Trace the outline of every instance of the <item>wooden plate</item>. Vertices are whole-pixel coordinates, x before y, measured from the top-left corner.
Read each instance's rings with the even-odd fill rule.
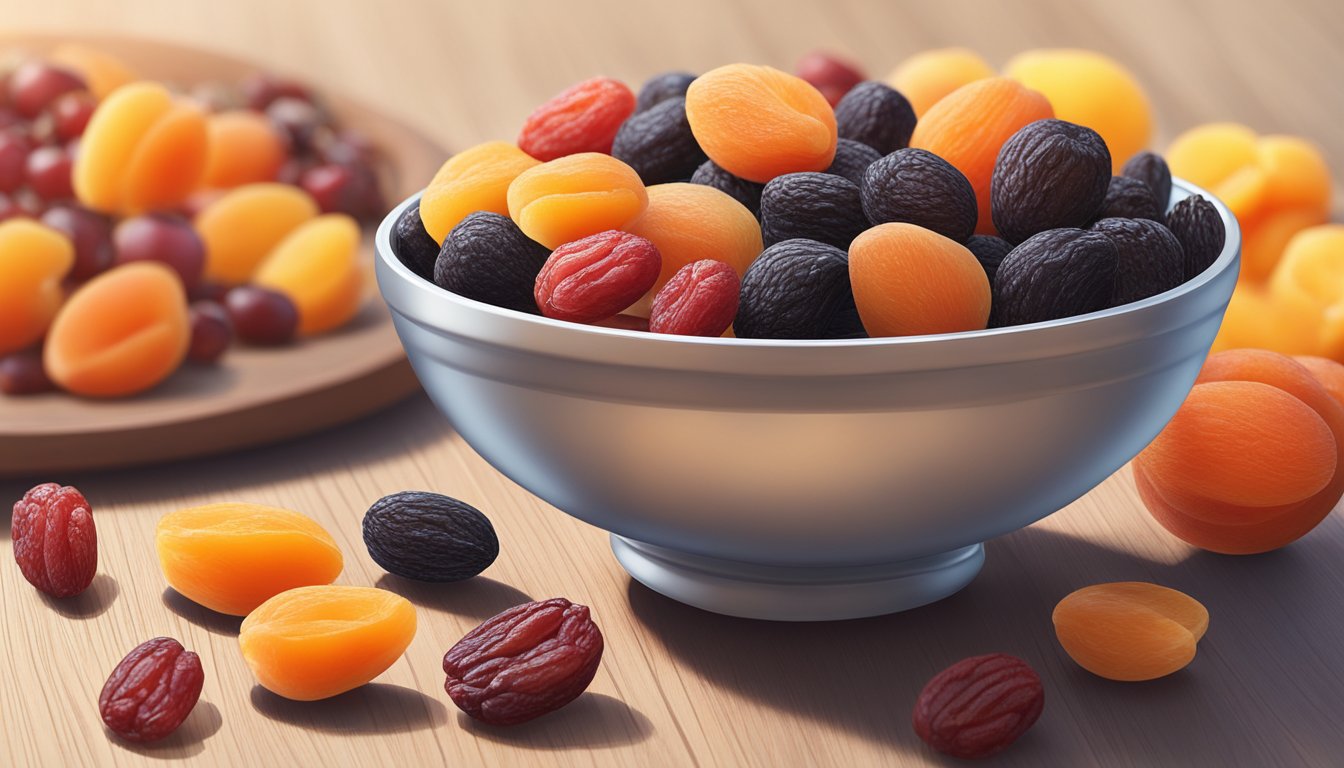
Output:
[[[358,418],[397,401],[418,389],[386,309],[372,287],[371,229],[363,246],[370,271],[370,295],[358,318],[340,331],[280,349],[231,348],[220,365],[212,368],[186,366],[154,390],[132,398],[106,401],[85,400],[59,393],[27,397],[0,397],[0,477],[150,463],[222,452],[292,437]],[[162,42],[122,37],[0,35],[0,57],[22,50],[40,54],[65,41],[89,45],[122,58],[142,76],[185,85],[213,79],[230,83],[263,67],[224,55]],[[448,154],[436,143],[405,124],[329,92],[323,83],[313,83],[341,124],[367,134],[388,158],[384,187],[389,205],[421,187]]]

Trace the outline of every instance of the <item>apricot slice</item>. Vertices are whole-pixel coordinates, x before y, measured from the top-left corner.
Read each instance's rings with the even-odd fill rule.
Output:
[[[413,606],[404,598],[384,590],[365,587],[333,586],[306,586],[279,593],[252,611],[242,623],[239,638],[242,655],[261,685],[268,690],[291,700],[310,701],[331,697],[366,684],[390,667],[405,651],[416,633],[417,621]]]
[[[154,387],[177,369],[185,358],[190,338],[187,299],[180,279],[174,270],[159,262],[141,261],[120,265],[90,280],[72,294],[56,316],[47,335],[43,357],[45,370],[52,381],[71,393],[92,397],[115,397],[133,394]]]
[[[60,232],[28,219],[11,219],[0,224],[0,356],[22,349],[41,339],[59,310],[63,297],[61,282],[74,266],[74,249],[71,241]]]
[[[334,540],[318,523],[303,515],[289,510],[255,504],[231,502],[204,505],[175,511],[162,517],[157,525],[156,544],[160,565],[170,586],[188,599],[217,612],[239,616],[246,615],[277,594],[296,587],[331,583],[342,571],[343,558]]]
[[[259,183],[237,187],[207,205],[195,218],[193,224],[206,247],[205,276],[210,279],[225,284],[240,284],[250,280],[257,267],[284,238],[304,223],[318,216],[319,210],[313,198],[301,189],[282,183]]]
[[[948,333],[985,329],[989,318],[991,291],[987,275],[973,254],[962,245],[930,230],[907,223],[887,223],[867,230],[854,240],[849,249],[850,278],[859,314],[865,328],[871,336],[895,336]]]
[[[541,163],[525,153],[515,145],[504,141],[490,141],[457,153],[442,165],[428,185],[420,201],[420,215],[425,231],[441,244],[447,235],[463,218],[474,212],[483,211],[509,215],[507,195],[511,183],[523,172]]]
[[[212,115],[207,119],[208,147],[202,181],[206,186],[216,188],[231,188],[246,184],[273,181],[288,155],[281,137],[268,119],[261,114],[247,110],[235,110]]]
[[[917,115],[921,117],[939,100],[966,84],[995,76],[996,72],[979,54],[967,48],[953,47],[925,51],[909,57],[895,68],[887,78],[887,83],[900,92],[909,100]]]
[[[599,232],[621,228],[643,212],[648,203],[648,194],[638,174],[626,164],[608,155],[596,153],[579,153],[558,158],[523,171],[510,184],[507,191],[507,206],[510,217],[529,238],[551,249]]]
[[[358,261],[360,232],[357,222],[345,214],[327,214],[302,224],[278,244],[257,270],[253,282],[257,285],[282,292],[294,302],[299,314],[299,333],[307,335],[319,334],[342,326],[354,316],[362,301],[364,272]]]
[[[1083,668],[1103,678],[1120,681],[1139,681],[1155,679],[1171,674],[1187,666],[1194,658],[1198,641],[1205,635],[1209,621],[1208,612],[1199,602],[1179,591],[1144,582],[1118,582],[1089,586],[1071,593],[1058,603],[1051,615],[1058,640],[1068,655]]]

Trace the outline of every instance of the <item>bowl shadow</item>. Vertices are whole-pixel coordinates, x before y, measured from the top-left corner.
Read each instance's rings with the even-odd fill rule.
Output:
[[[222,716],[217,706],[210,702],[201,700],[178,728],[166,738],[160,741],[149,743],[137,743],[125,741],[109,733],[109,737],[113,743],[126,750],[148,758],[164,760],[179,760],[201,754],[205,747],[205,741],[219,731],[222,726]]]
[[[161,599],[163,604],[168,610],[192,624],[204,629],[212,634],[237,637],[244,617],[232,616],[214,611],[194,602],[169,586],[163,591]]]
[[[619,699],[607,695],[589,692],[559,710],[532,721],[511,727],[498,727],[476,721],[464,713],[458,713],[457,720],[461,728],[477,737],[493,742],[523,749],[544,751],[561,750],[588,750],[637,744],[650,738],[654,730],[651,720]]]
[[[253,708],[266,719],[309,730],[332,733],[380,734],[407,733],[436,728],[448,722],[447,710],[443,703],[411,688],[385,683],[370,683],[351,691],[326,699],[315,701],[294,701],[275,694],[258,685],[253,687],[250,697]]]
[[[39,593],[44,603],[50,608],[66,618],[79,621],[92,619],[101,616],[109,609],[120,593],[120,586],[114,578],[105,573],[97,573],[88,588],[80,594],[69,598],[55,598],[43,593]]]
[[[533,601],[529,595],[511,586],[485,576],[477,576],[461,582],[445,583],[433,583],[417,581],[390,574],[384,574],[375,581],[375,587],[396,593],[422,608],[484,620],[514,606]]]

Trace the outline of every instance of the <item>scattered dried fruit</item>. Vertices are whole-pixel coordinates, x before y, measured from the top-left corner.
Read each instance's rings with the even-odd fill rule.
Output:
[[[64,598],[80,594],[90,585],[97,571],[97,537],[90,505],[81,493],[73,487],[47,483],[33,487],[14,505],[11,527],[15,558],[26,580],[40,591],[53,597]]]
[[[1008,747],[1029,730],[1039,717],[1044,707],[1044,690],[1038,674],[1022,659],[1004,653],[995,653],[965,659],[940,672],[925,685],[916,701],[913,716],[914,729],[921,739],[940,752],[961,759],[983,758],[997,753]]]
[[[1081,666],[1096,675],[1116,681],[1145,681],[1169,675],[1187,666],[1194,658],[1197,644],[1208,628],[1209,613],[1199,602],[1176,590],[1145,582],[1114,582],[1094,585],[1077,590],[1060,601],[1053,611],[1052,618],[1058,640],[1068,655]]]
[[[99,696],[99,710],[103,721],[112,732],[125,740],[138,743],[158,741],[172,734],[185,720],[197,704],[204,683],[204,674],[198,654],[185,650],[177,640],[165,637],[157,637],[139,645],[123,658],[108,678]]]
[[[430,582],[453,582],[472,578],[487,568],[497,557],[499,549],[497,536],[488,518],[472,506],[453,498],[430,492],[404,491],[383,497],[373,504],[365,514],[362,525],[363,539],[373,560],[390,573],[409,579]]]

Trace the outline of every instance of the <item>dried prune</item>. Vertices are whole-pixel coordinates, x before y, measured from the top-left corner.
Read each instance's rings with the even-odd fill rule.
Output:
[[[547,317],[581,323],[593,322],[613,316],[634,303],[653,287],[662,269],[662,257],[656,246],[646,238],[615,230],[608,230],[558,247],[547,260],[535,281],[534,298],[542,314]]]
[[[1161,222],[1162,218],[1162,211],[1152,190],[1145,182],[1124,176],[1113,176],[1109,184],[1102,207],[1098,215],[1099,220],[1114,218],[1143,219]]]
[[[445,654],[442,665],[446,674],[445,689],[455,704],[470,716],[488,724],[504,726],[520,724],[561,708],[581,695],[595,676],[604,648],[602,633],[590,617],[589,609],[561,597],[519,605],[500,613],[472,630]]]
[[[713,337],[722,335],[732,323],[739,305],[740,280],[733,266],[720,261],[705,259],[687,264],[677,271],[653,298],[647,330],[663,334]]]
[[[835,157],[830,167],[826,169],[825,173],[843,177],[858,185],[862,184],[863,176],[869,165],[881,158],[881,153],[866,144],[856,141],[842,138],[838,140]]]
[[[686,72],[676,71],[671,71],[656,75],[645,82],[640,89],[636,99],[635,113],[640,113],[668,99],[676,97],[684,97],[691,82],[695,79],[695,75]]]
[[[999,265],[1011,250],[1013,246],[1005,240],[996,236],[986,235],[974,235],[965,242],[966,247],[973,254],[984,269],[988,278],[992,284],[998,269]]]
[[[1120,175],[1141,181],[1148,185],[1159,205],[1159,212],[1165,212],[1169,201],[1172,187],[1172,179],[1170,170],[1164,158],[1156,153],[1145,151],[1132,156],[1122,167]]]
[[[1105,234],[1072,228],[1060,228],[1038,233],[1017,246],[1000,264],[993,285],[993,299],[990,325],[1001,327],[1060,319],[1108,308],[1114,291],[1118,258],[1117,248]]]
[[[1020,243],[1037,233],[1052,229],[1082,227],[1093,221],[1101,209],[1111,178],[1111,157],[1107,147],[1097,131],[1058,119],[1045,119],[1029,123],[1005,142],[998,155],[990,185],[992,220],[1000,235],[1012,243]]]
[[[1212,265],[1221,253],[1225,244],[1226,231],[1217,209],[1206,199],[1200,195],[1193,195],[1177,202],[1167,217],[1167,225],[1182,246],[1184,254],[1184,279],[1191,279]]]
[[[837,247],[809,239],[791,239],[770,246],[755,260],[743,278],[734,334],[740,338],[813,339],[836,338],[858,338],[866,335],[858,315],[852,290],[846,253]]]
[[[612,155],[634,169],[646,185],[687,180],[707,158],[696,141],[686,117],[684,97],[671,97],[642,112],[634,114],[623,123],[617,133],[611,151]]]
[[[459,500],[432,492],[404,491],[380,498],[366,512],[362,525],[363,540],[373,560],[390,573],[409,579],[430,582],[454,582],[474,577],[493,563],[499,552],[498,536],[488,518],[477,509]]]
[[[538,312],[534,298],[534,287],[537,276],[549,255],[549,250],[526,236],[510,218],[490,212],[475,212],[463,219],[446,237],[435,266],[434,282],[444,289],[465,297],[497,306],[534,314]]]
[[[958,242],[963,242],[975,232],[978,214],[974,190],[964,175],[949,163],[931,152],[921,149],[908,148],[895,151],[872,163],[865,173],[860,189],[863,209],[873,224],[896,222],[911,223],[931,230]]]
[[[858,84],[848,91],[835,107],[838,136],[864,143],[884,155],[908,146],[916,124],[916,115],[910,102],[900,93],[891,87],[877,81],[866,81]]]
[[[196,653],[185,650],[179,642],[171,638],[157,637],[137,646],[116,667],[107,680],[99,696],[99,709],[102,720],[113,733],[130,742],[151,742],[163,739],[177,729],[195,707],[203,687],[204,675],[200,659]]]
[[[420,216],[420,205],[418,201],[405,210],[395,223],[392,232],[392,244],[393,252],[401,262],[419,276],[427,280],[432,280],[435,265],[441,246],[426,230]]]
[[[1116,246],[1118,259],[1111,305],[1117,306],[1153,296],[1175,287],[1183,282],[1183,253],[1180,243],[1166,227],[1159,223],[1146,219],[1106,218],[1093,225],[1092,230],[1106,235]]]
[[[97,539],[94,521],[89,503],[76,488],[46,482],[32,488],[13,506],[12,525],[13,552],[22,574],[37,589],[53,597],[62,598],[78,595],[90,585],[97,571]]]
[[[803,238],[819,241],[844,249],[859,234],[870,226],[862,206],[859,187],[843,177],[817,172],[801,172],[779,176],[766,184],[761,199],[760,218],[763,242],[767,246],[790,239]]]
[[[750,181],[734,175],[716,164],[711,160],[706,160],[694,173],[691,178],[691,183],[713,187],[735,199],[755,215],[759,215],[761,197],[765,184]]]

